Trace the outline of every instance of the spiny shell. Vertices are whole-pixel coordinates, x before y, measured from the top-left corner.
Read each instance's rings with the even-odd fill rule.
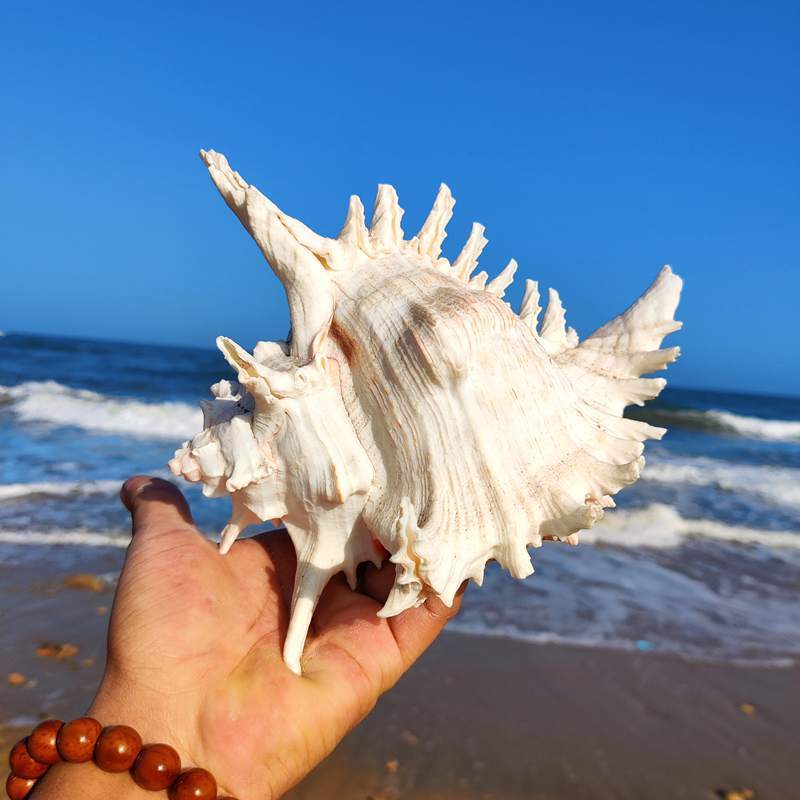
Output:
[[[435,594],[449,605],[465,578],[481,583],[487,560],[495,559],[518,579],[534,571],[527,549],[549,538],[577,543],[576,531],[593,526],[618,490],[639,478],[644,440],[663,436],[664,430],[621,417],[625,406],[655,397],[666,382],[639,376],[662,369],[678,356],[678,348],[658,349],[664,336],[680,327],[673,319],[682,283],[666,266],[637,303],[582,342],[567,324],[558,294],[552,289],[541,325],[538,286],[529,280],[518,315],[501,299],[517,268],[514,260],[491,282],[483,272],[473,275],[486,240],[478,224],[453,264],[441,257],[441,247],[455,201],[444,184],[421,231],[405,241],[397,196],[392,186],[380,185],[369,231],[360,200],[353,197],[339,238],[323,238],[280,210],[230,168],[223,155],[201,152],[217,188],[254,238],[286,289],[292,325],[290,342],[260,342],[251,355],[227,338],[217,339],[222,353],[237,373],[238,384],[222,381],[211,388],[216,400],[204,403],[204,430],[179,450],[170,464],[174,473],[202,483],[208,496],[232,495],[233,515],[221,538],[224,553],[246,526],[271,518],[284,522],[299,555],[291,619],[284,650],[285,663],[299,674],[303,645],[318,596],[331,576],[343,570],[355,586],[355,570],[362,561],[380,562],[374,539],[387,549],[396,568],[396,582],[380,615],[393,616]]]

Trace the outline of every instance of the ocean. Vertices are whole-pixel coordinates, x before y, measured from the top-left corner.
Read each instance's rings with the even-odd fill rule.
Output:
[[[667,388],[659,399],[633,415],[670,429],[663,441],[648,443],[642,479],[616,496],[618,507],[591,531],[582,534],[580,547],[549,543],[533,552],[536,575],[517,582],[496,567],[489,568],[483,589],[471,588],[453,628],[478,636],[500,636],[529,641],[674,652],[692,659],[776,665],[791,665],[800,653],[800,399]],[[229,372],[218,351],[15,334],[0,337],[0,566],[41,565],[60,570],[89,570],[116,563],[128,540],[128,519],[118,500],[119,485],[131,474],[146,473],[171,477],[165,465],[175,449],[202,427],[198,399],[208,396],[208,387]],[[213,538],[229,517],[229,501],[205,499],[194,486],[183,485],[200,530]]]

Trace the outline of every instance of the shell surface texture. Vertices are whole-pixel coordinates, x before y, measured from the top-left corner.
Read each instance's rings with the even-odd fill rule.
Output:
[[[326,239],[282,211],[230,167],[224,155],[200,152],[218,190],[260,248],[287,292],[292,332],[287,342],[259,342],[251,354],[224,336],[216,342],[237,378],[212,386],[213,400],[203,401],[204,429],[177,451],[170,464],[173,473],[203,484],[204,495],[232,497],[232,517],[222,533],[220,548],[224,554],[247,526],[271,519],[286,526],[297,553],[297,569],[284,660],[299,675],[304,643],[318,598],[331,576],[343,571],[353,588],[360,562],[381,563],[384,547],[396,569],[395,583],[379,615],[391,617],[436,595],[450,606],[462,581],[482,582],[485,566],[493,558],[517,579],[534,572],[528,548],[548,539],[576,544],[578,531],[592,526],[614,502],[611,497],[641,474],[645,439],[659,439],[666,431],[622,416],[624,408],[658,396],[666,381],[640,377],[662,369],[679,355],[678,347],[659,349],[663,338],[681,326],[673,319],[683,282],[665,265],[647,291],[623,313],[582,341],[567,324],[559,296],[552,288],[542,320],[537,284],[529,279],[517,314],[502,299],[517,267],[513,260],[493,279],[475,269],[486,241],[483,227],[476,223],[460,255],[451,263],[440,254],[455,200],[443,184],[418,235],[406,240],[401,227],[402,210],[393,187],[380,184],[369,229],[360,200],[353,195],[340,236]]]

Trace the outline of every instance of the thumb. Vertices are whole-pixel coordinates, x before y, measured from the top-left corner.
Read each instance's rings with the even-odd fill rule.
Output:
[[[182,531],[196,533],[189,507],[183,495],[175,485],[163,479],[146,476],[135,476],[130,478],[123,484],[120,494],[122,502],[131,513],[132,521],[132,534],[136,538],[155,536]]]

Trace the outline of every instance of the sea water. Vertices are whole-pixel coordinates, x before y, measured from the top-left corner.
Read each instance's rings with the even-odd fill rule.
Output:
[[[670,388],[635,416],[670,429],[663,441],[648,443],[642,480],[618,494],[617,505],[592,531],[583,533],[580,547],[550,543],[532,552],[536,574],[524,581],[514,581],[494,565],[488,569],[483,589],[470,589],[453,628],[476,635],[677,652],[691,658],[770,664],[791,664],[800,651],[800,399]],[[127,546],[129,521],[118,500],[119,485],[131,474],[144,473],[170,477],[165,465],[176,448],[202,428],[198,401],[228,369],[217,351],[12,334],[0,339],[0,564],[51,563],[54,568],[75,568],[100,550]],[[200,530],[213,538],[228,519],[229,501],[204,499],[196,487],[183,484]]]

